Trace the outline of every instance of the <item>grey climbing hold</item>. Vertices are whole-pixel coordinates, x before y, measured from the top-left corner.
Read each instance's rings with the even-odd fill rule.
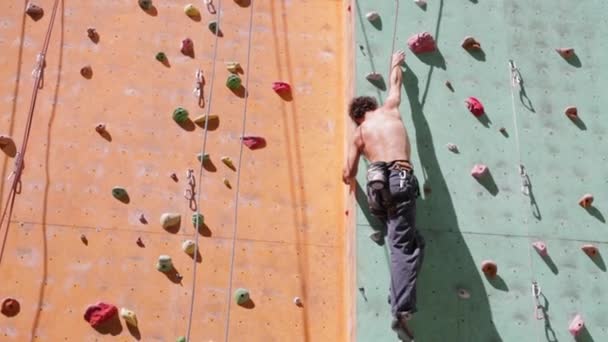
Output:
[[[141,9],[142,8],[144,10],[150,10],[153,6],[152,0],[138,0],[138,3]]]
[[[452,143],[448,143],[446,146],[451,152],[458,153],[458,149],[457,145]]]
[[[175,109],[173,113],[173,119],[176,123],[181,124],[187,121],[188,120],[189,114],[187,110],[181,107],[179,107]]]
[[[204,225],[204,218],[203,214],[199,213],[194,213],[192,216],[192,223],[195,228],[199,229],[203,227]]]
[[[162,227],[165,229],[169,229],[176,226],[179,226],[181,222],[181,214],[177,213],[163,213],[160,218],[160,222]]]
[[[246,303],[250,300],[250,294],[248,290],[241,288],[235,290],[234,294],[234,298],[236,302],[238,305],[242,305]]]
[[[128,197],[128,193],[127,193],[126,189],[125,189],[121,187],[114,187],[112,190],[112,196],[121,201],[125,201]]]
[[[379,13],[373,11],[366,14],[366,17],[368,21],[373,22],[377,21],[380,17]]]
[[[187,240],[182,243],[182,249],[185,253],[189,255],[193,255],[195,253],[196,245],[195,241],[189,240]]]
[[[381,243],[383,240],[383,235],[381,231],[376,230],[376,231],[371,232],[369,236],[371,240],[377,243]]]
[[[366,74],[366,79],[371,82],[378,82],[382,80],[382,75],[378,73],[374,72],[373,72]]]
[[[217,34],[218,32],[218,25],[216,21],[211,21],[208,23],[208,27],[209,29],[212,33]]]
[[[199,153],[197,156],[197,158],[201,164],[202,163],[208,162],[210,161],[210,157],[208,153]]]
[[[157,262],[156,267],[158,271],[165,273],[171,271],[173,268],[172,260],[170,256],[166,255],[160,255]]]

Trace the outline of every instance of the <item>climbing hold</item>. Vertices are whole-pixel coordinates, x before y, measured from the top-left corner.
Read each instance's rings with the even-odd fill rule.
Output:
[[[453,92],[454,92],[454,89],[450,81],[445,81],[445,84],[448,89]]]
[[[265,139],[261,137],[251,136],[245,136],[241,138],[244,145],[245,145],[252,150],[254,150],[263,147],[265,143]]]
[[[242,69],[239,63],[237,62],[226,62],[225,64],[228,71],[232,73],[237,73]]]
[[[585,244],[587,245],[584,245],[580,248],[590,257],[594,257],[599,253],[598,249],[595,245],[589,244]]]
[[[175,109],[173,113],[173,119],[176,123],[181,124],[187,121],[189,116],[189,112],[185,109],[181,107],[179,107]]]
[[[189,38],[184,38],[181,43],[180,50],[182,53],[183,54],[187,56],[192,56],[194,52],[194,50],[193,41]]]
[[[232,74],[227,78],[226,85],[227,87],[232,90],[237,90],[241,87],[242,83],[242,82],[241,78],[238,75]]]
[[[107,303],[99,302],[94,305],[90,305],[86,310],[84,315],[84,319],[93,327],[97,327],[107,321],[113,318],[117,313],[118,315],[118,310],[116,306]]]
[[[532,244],[534,248],[541,256],[545,256],[548,254],[547,249],[545,242],[541,241],[537,241]]]
[[[177,213],[165,213],[161,215],[160,220],[161,226],[165,229],[169,229],[180,225],[181,221],[181,214]]]
[[[170,176],[170,178],[176,182],[178,181],[178,177],[177,177],[176,173],[171,173]]]
[[[234,294],[234,298],[236,302],[238,305],[242,305],[246,303],[250,300],[250,294],[248,290],[241,288],[235,290]]]
[[[187,4],[184,8],[184,12],[188,17],[195,18],[200,16],[200,11],[192,4]]]
[[[291,87],[288,83],[280,81],[274,81],[272,87],[274,91],[280,94],[282,94],[287,93],[291,91]]]
[[[223,156],[222,158],[221,156],[221,161],[228,167],[233,170],[237,170],[236,169],[233,162],[231,158],[227,156]]]
[[[381,18],[380,17],[379,13],[373,11],[366,14],[367,21],[374,22]]]
[[[138,323],[136,315],[133,311],[130,310],[125,308],[121,308],[120,311],[119,315],[124,319],[127,324],[137,328],[138,324]]]
[[[378,230],[374,230],[373,232],[369,234],[369,238],[376,243],[380,243],[383,242],[383,236],[382,232]]]
[[[227,178],[223,178],[223,182],[225,186],[231,189],[232,187],[228,179]]]
[[[420,7],[424,9],[427,5],[427,1],[425,0],[414,0],[414,3]]]
[[[82,67],[80,71],[80,74],[84,77],[88,79],[90,79],[91,78],[93,74],[92,67],[87,65],[87,66]]]
[[[166,255],[160,255],[157,262],[156,267],[158,271],[165,273],[171,271],[173,268],[172,260],[170,256]]]
[[[209,30],[213,33],[216,34],[218,33],[218,25],[216,21],[214,20],[209,22],[208,25]]]
[[[4,135],[0,135],[0,148],[4,148],[10,145],[14,145],[14,143],[13,139],[9,136]]]
[[[16,299],[12,298],[5,298],[2,303],[0,312],[4,315],[8,317],[12,317],[17,315],[20,311],[20,304]]]
[[[165,53],[163,52],[159,52],[155,55],[155,59],[160,62],[163,63],[167,61],[167,57]]]
[[[196,245],[194,241],[190,240],[187,240],[182,243],[182,249],[185,253],[189,255],[193,255],[195,253]]]
[[[85,234],[81,234],[80,238],[82,242],[86,245],[88,245],[88,240]]]
[[[371,72],[366,75],[366,79],[371,82],[378,82],[382,80],[382,75],[378,73],[374,72]]]
[[[90,39],[95,42],[96,41],[98,40],[99,36],[99,35],[95,28],[91,27],[90,26],[87,30],[87,34]]]
[[[496,276],[497,274],[497,265],[494,261],[490,260],[486,260],[482,262],[482,272],[488,277],[492,278]]]
[[[296,306],[302,306],[303,304],[303,303],[300,297],[294,297],[293,302]]]
[[[480,50],[481,48],[481,46],[479,42],[474,38],[470,36],[468,36],[464,38],[461,44],[462,47],[466,50]]]
[[[581,207],[586,208],[590,207],[592,204],[594,200],[594,196],[590,194],[585,194],[580,198],[579,202],[578,202]]]
[[[195,213],[193,214],[192,215],[192,223],[195,228],[199,229],[203,227],[204,225],[204,216],[200,213]]]
[[[208,153],[200,153],[197,155],[197,159],[202,163],[208,162],[210,161],[210,157]]]
[[[482,116],[485,112],[484,106],[483,105],[477,98],[473,97],[470,97],[465,100],[465,103],[468,109],[474,116],[478,117]]]
[[[570,58],[574,55],[575,51],[573,48],[557,48],[556,51],[559,55],[565,59],[569,59]]]
[[[469,292],[465,289],[463,288],[459,288],[457,292],[459,298],[464,299],[469,299],[471,296]]]
[[[501,127],[500,129],[499,127],[499,130],[501,133],[506,135],[507,133],[507,131],[505,127]]]
[[[126,190],[124,188],[120,187],[114,187],[112,190],[112,195],[117,199],[123,201],[127,199],[128,198],[128,194]]]
[[[458,149],[457,145],[452,143],[449,143],[445,146],[447,146],[448,150],[452,151],[450,152],[458,153]]]
[[[146,11],[151,9],[153,6],[152,0],[138,0],[139,7]]]
[[[96,125],[95,129],[97,133],[102,134],[105,132],[106,132],[106,125],[104,123],[100,123]]]
[[[568,106],[564,111],[565,115],[572,120],[574,120],[578,118],[578,112],[577,107],[573,106]]]
[[[422,32],[411,36],[408,40],[408,45],[410,49],[413,53],[418,54],[426,53],[435,51],[437,49],[435,40],[430,33],[426,32]]]
[[[195,124],[199,125],[200,127],[204,127],[206,123],[206,121],[209,121],[210,122],[219,120],[219,116],[217,115],[205,115],[205,114],[197,117],[193,120]]]
[[[146,219],[144,214],[142,212],[139,217],[139,221],[144,224],[148,223],[147,222],[147,219]]]
[[[476,164],[471,171],[471,175],[475,178],[478,179],[482,177],[487,173],[488,169],[486,165],[482,164]]]
[[[571,334],[576,337],[577,336],[581,333],[584,328],[584,321],[582,317],[578,314],[571,321],[568,329]]]
[[[186,337],[180,336],[182,337],[178,337],[176,341],[177,342],[187,342]]]
[[[138,237],[137,241],[136,239],[136,244],[140,247],[144,247],[144,244],[141,238],[142,237]]]
[[[26,9],[25,13],[35,20],[39,20],[44,14],[44,10],[40,7],[36,5],[31,2],[29,2]]]

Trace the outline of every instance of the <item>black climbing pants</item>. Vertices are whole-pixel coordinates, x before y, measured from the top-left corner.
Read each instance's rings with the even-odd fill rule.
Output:
[[[371,164],[368,169],[368,183],[367,190],[371,212],[387,225],[387,243],[390,254],[390,264],[391,282],[389,299],[392,309],[393,316],[398,319],[404,315],[416,312],[416,287],[417,279],[422,263],[425,244],[423,239],[416,228],[416,200],[420,195],[419,184],[408,161],[394,161],[389,163],[381,162]],[[383,172],[385,177],[385,188],[382,189],[378,182],[369,182],[374,176],[369,172]],[[378,174],[374,179],[378,180]]]

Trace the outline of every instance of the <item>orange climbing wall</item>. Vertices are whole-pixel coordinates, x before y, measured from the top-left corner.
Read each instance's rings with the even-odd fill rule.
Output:
[[[155,1],[156,12],[145,13],[134,1],[84,1],[60,0],[48,53],[43,87],[39,92],[22,181],[8,230],[4,224],[0,230],[0,242],[4,242],[0,262],[0,296],[19,299],[22,311],[15,317],[0,316],[0,341],[172,341],[186,333],[193,278],[193,261],[180,247],[183,240],[193,239],[196,233],[190,222],[191,211],[183,194],[187,184],[185,176],[188,167],[199,171],[196,155],[202,149],[203,129],[192,126],[179,127],[170,117],[175,107],[184,106],[194,117],[204,113],[193,94],[196,68],[201,68],[206,76],[205,97],[210,96],[214,38],[206,26],[212,18],[197,1],[203,15],[199,22],[184,15],[182,1]],[[251,62],[246,65],[250,6],[221,0],[221,20],[216,75],[211,112],[220,116],[219,128],[209,132],[207,148],[213,165],[204,170],[199,205],[208,226],[200,232],[201,261],[197,268],[191,341],[225,341],[232,244],[236,237],[232,288],[243,287],[250,289],[254,305],[230,307],[229,341],[338,341],[346,339],[344,193],[339,178],[343,152],[344,74],[340,66],[344,57],[344,4],[340,1],[315,0],[299,1],[254,0]],[[0,131],[13,136],[20,148],[33,86],[32,72],[48,26],[54,0],[38,0],[47,13],[37,22],[24,15],[25,1],[0,1]],[[224,154],[237,161],[245,100],[224,87],[228,73],[222,63],[237,60],[249,74],[249,101],[245,133],[267,138],[265,149],[243,152],[237,235],[233,236],[236,174],[219,161]],[[129,329],[122,320],[96,332],[82,318],[86,306],[101,300],[136,311],[140,323],[138,330]],[[183,281],[172,280],[154,268],[159,254],[170,254]],[[163,212],[181,212],[183,222],[177,234],[162,230],[158,219]],[[285,101],[271,90],[272,81],[283,80],[293,85],[293,101]],[[194,40],[195,59],[180,54],[179,42],[187,36]],[[127,205],[111,197],[112,186],[125,186],[131,199]],[[13,167],[14,158],[1,154],[2,180],[6,180]],[[104,139],[93,130],[97,123],[105,122],[112,141]],[[87,38],[86,28],[95,26],[101,38],[97,45]],[[170,60],[168,68],[154,59],[158,51],[164,51]],[[87,64],[92,66],[93,77],[85,80],[78,71]],[[2,181],[2,209],[11,183]],[[302,309],[291,303],[296,295],[303,299]],[[228,190],[221,181],[226,176],[234,187]],[[139,222],[140,212],[148,219],[147,225]],[[88,246],[80,242],[81,233],[87,236]],[[173,171],[180,177],[176,183],[169,176]],[[144,248],[136,246],[138,236],[143,240]]]

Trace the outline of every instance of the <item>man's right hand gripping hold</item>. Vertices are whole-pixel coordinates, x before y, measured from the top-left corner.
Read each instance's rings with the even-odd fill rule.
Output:
[[[383,105],[378,107],[376,99],[366,96],[357,97],[352,100],[348,113],[357,126],[350,145],[346,164],[343,175],[344,184],[349,184],[356,175],[361,154],[370,162],[367,172],[367,195],[370,212],[386,224],[391,263],[390,267],[391,277],[390,300],[393,317],[392,327],[404,341],[413,341],[413,334],[406,322],[416,310],[416,282],[423,256],[424,243],[416,228],[415,222],[416,200],[419,195],[419,186],[410,161],[411,148],[408,135],[399,111],[403,73],[401,67],[405,59],[405,52],[399,51],[392,56],[389,93]]]

